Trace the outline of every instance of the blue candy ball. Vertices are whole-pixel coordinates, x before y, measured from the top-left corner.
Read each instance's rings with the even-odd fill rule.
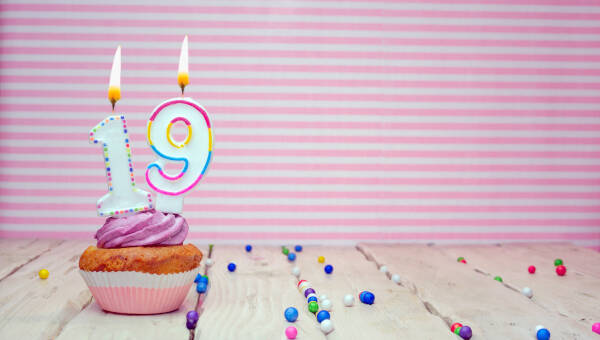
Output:
[[[328,266],[327,264],[324,268],[325,273],[330,274],[333,272],[333,266],[328,264]]]
[[[307,303],[310,303],[312,301],[318,302],[318,301],[317,297],[313,296],[312,296],[307,299]]]
[[[295,247],[295,251],[297,252],[301,252],[303,248],[302,247],[301,245],[296,245]]]
[[[199,293],[205,293],[207,289],[207,283],[203,282],[199,282],[196,287],[196,291]]]
[[[234,272],[236,269],[236,264],[232,262],[230,263],[229,263],[227,268],[230,272]]]
[[[536,335],[538,340],[549,340],[550,338],[550,332],[546,329],[543,328],[538,331]]]
[[[292,262],[295,261],[296,257],[296,254],[294,253],[289,253],[288,256],[288,260]]]
[[[196,283],[200,282],[200,280],[202,276],[202,274],[198,273],[194,280],[194,283]]]
[[[374,294],[368,291],[364,291],[360,293],[359,298],[362,303],[371,305],[372,304],[374,303],[375,298]]]
[[[209,280],[207,276],[204,275],[200,277],[198,282],[202,282],[208,284]]]
[[[329,312],[325,310],[322,310],[318,312],[317,316],[317,320],[320,324],[323,320],[330,319],[330,314]]]
[[[251,252],[252,250],[252,246],[250,245],[246,245],[245,248],[246,252]]]
[[[297,320],[298,316],[298,312],[296,308],[292,307],[288,307],[284,312],[284,315],[287,321],[290,322],[294,322]]]

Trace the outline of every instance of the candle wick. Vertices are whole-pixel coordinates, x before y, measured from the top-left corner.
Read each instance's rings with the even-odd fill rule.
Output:
[[[115,106],[116,102],[117,101],[111,100],[112,110],[113,114],[115,111]]]
[[[181,96],[184,97],[184,93],[185,85],[180,85],[181,89]]]

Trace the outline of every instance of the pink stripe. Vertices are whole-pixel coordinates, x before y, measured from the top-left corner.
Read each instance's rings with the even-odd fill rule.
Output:
[[[466,25],[414,24],[354,23],[295,21],[256,21],[238,20],[234,21],[214,20],[207,21],[189,20],[145,20],[141,19],[135,20],[110,19],[106,18],[102,19],[54,18],[12,18],[8,17],[3,19],[4,25],[19,26],[28,26],[105,27],[138,27],[167,28],[180,26],[188,28],[205,29],[257,29],[302,31],[303,30],[319,30],[324,32],[339,31],[406,32],[416,31],[421,32],[471,32],[533,34],[600,34],[600,27],[572,27],[550,26],[526,26]],[[159,39],[173,38],[175,35],[161,35]]]
[[[133,13],[137,14],[144,13],[224,14],[230,15],[241,14],[276,15],[303,15],[326,16],[379,17],[458,18],[469,18],[473,17],[486,18],[529,19],[560,20],[600,20],[600,14],[588,12],[577,13],[559,12],[524,12],[452,11],[430,10],[402,10],[353,8],[334,8],[286,7],[257,7],[229,6],[225,7],[209,6],[187,6],[127,5],[54,4],[29,3],[31,4],[1,4],[0,11],[38,11],[83,12]]]
[[[600,199],[600,192],[524,192],[520,191],[514,192],[451,192],[447,191],[435,192],[402,192],[380,191],[350,191],[346,192],[334,191],[278,191],[254,190],[246,191],[202,190],[197,193],[191,193],[206,198],[280,198],[315,199],[438,199],[550,199],[554,200],[575,199],[587,199],[596,200]],[[25,196],[48,197],[56,197],[59,192],[53,189],[24,189],[0,188],[0,194],[7,196]],[[97,198],[106,193],[100,190],[68,189],[60,189],[60,195],[67,196]]]
[[[600,69],[590,68],[520,68],[498,67],[441,67],[425,66],[421,67],[411,66],[377,66],[367,65],[363,66],[341,65],[301,65],[253,64],[196,64],[190,65],[192,72],[221,70],[219,71],[242,72],[246,71],[259,72],[305,72],[328,73],[363,73],[386,74],[394,73],[403,74],[469,74],[524,75],[565,76],[587,76],[591,77],[600,75]],[[110,63],[90,62],[24,61],[4,61],[0,64],[0,68],[11,69],[17,68],[34,69],[96,69],[103,70],[110,69]],[[124,68],[131,70],[172,70],[172,65],[165,63],[133,63],[124,64]]]
[[[350,102],[360,101],[387,102],[421,102],[434,103],[457,102],[480,103],[503,103],[507,102],[520,103],[584,103],[595,104],[600,103],[600,96],[528,96],[506,95],[501,96],[487,95],[417,95],[358,94],[308,93],[279,93],[257,92],[203,92],[203,97],[212,100],[262,100],[267,101],[272,100],[295,101],[331,101]],[[20,90],[4,89],[0,94],[1,98],[20,97],[32,97],[71,98],[75,96],[79,98],[103,98],[103,91],[94,91],[80,90],[67,92],[63,90],[30,90],[26,91]],[[173,91],[165,92],[156,92],[148,91],[138,92],[131,91],[127,93],[134,98],[143,99],[167,98],[173,95]]]
[[[600,110],[532,110],[510,109],[501,110],[489,109],[395,109],[342,107],[326,108],[312,107],[308,113],[316,115],[364,115],[364,112],[368,112],[373,116],[396,116],[400,117],[413,116],[429,116],[500,117],[504,116],[535,117],[589,117],[596,118],[600,114]],[[81,113],[83,108],[87,112],[96,112],[99,120],[108,114],[107,105],[89,105],[79,104],[75,105],[65,104],[14,104],[0,103],[0,110],[4,111],[23,112],[37,111],[54,112]],[[237,106],[211,106],[211,112],[227,112],[241,115],[266,114],[306,115],[308,110],[304,107],[291,107]],[[152,110],[153,106],[145,106],[123,105],[119,104],[119,109],[128,114],[138,113],[145,115]]]
[[[272,185],[276,184],[295,185],[312,185],[319,184],[342,185],[431,185],[453,186],[455,185],[474,186],[488,185],[507,186],[593,186],[600,186],[600,178],[390,178],[368,177],[303,177],[254,177],[242,176],[238,177],[220,176],[216,174],[212,174],[203,181],[212,184],[237,184],[244,185],[251,184]],[[104,179],[104,176],[71,175],[67,176],[53,175],[37,175],[29,177],[18,175],[0,174],[0,181],[13,182],[43,183],[47,182],[66,183],[84,183],[97,182]]]
[[[349,219],[329,218],[188,218],[188,223],[199,225],[224,226],[333,226],[345,227],[350,226],[385,227],[419,226],[430,227],[491,227],[514,226],[541,226],[586,227],[597,228],[600,224],[600,220],[596,219],[387,219],[381,218],[373,219],[355,218]],[[53,217],[49,216],[43,217],[29,216],[25,217],[9,216],[0,216],[0,223],[23,224],[50,224],[73,225],[97,225],[101,218],[93,217]]]
[[[591,159],[600,158],[600,151],[485,151],[469,150],[459,151],[449,150],[445,151],[429,150],[383,150],[376,148],[369,150],[359,150],[295,149],[288,150],[282,149],[226,149],[218,148],[219,156],[247,156],[254,152],[260,152],[263,156],[294,157],[330,157],[334,158],[345,157],[376,158],[382,157],[387,158],[501,158],[521,158],[560,159],[564,158]],[[66,152],[72,155],[87,155],[91,152],[89,147],[63,147],[59,148],[42,146],[0,146],[0,152],[11,154],[31,154],[60,155]],[[135,155],[150,155],[154,153],[148,148],[135,149]]]
[[[600,48],[600,41],[528,40],[473,39],[441,39],[421,38],[415,39],[409,38],[351,37],[301,36],[288,35],[280,36],[270,35],[266,36],[256,35],[195,35],[194,40],[196,44],[219,43],[290,44],[359,45],[379,45],[383,44],[391,46],[474,46],[482,48],[495,46],[500,47],[519,47],[568,48]],[[75,33],[47,33],[1,32],[0,36],[2,40],[46,40],[83,41],[113,41],[117,40],[123,42],[168,42],[176,40],[175,36],[168,35],[134,34]],[[600,14],[598,14],[596,19],[600,21]]]
[[[445,131],[454,130],[493,130],[526,131],[530,130],[539,131],[600,131],[600,124],[569,124],[565,123],[557,124],[522,123],[513,124],[493,123],[429,123],[355,122],[317,122],[289,121],[285,122],[275,121],[232,120],[220,120],[215,128],[246,129],[345,129],[370,130],[441,130]],[[3,118],[0,122],[1,127],[13,125],[20,126],[26,125],[61,126],[72,126],[89,127],[90,119],[50,118],[24,118]],[[147,127],[146,122],[141,120],[129,120],[128,127]],[[189,120],[178,116],[170,122],[182,121],[189,125]]]
[[[436,172],[442,171],[447,172],[463,172],[467,171],[480,172],[600,172],[600,165],[553,165],[544,164],[540,165],[532,164],[379,164],[375,163],[365,164],[337,164],[315,163],[311,164],[293,163],[230,163],[218,162],[212,166],[214,171],[225,170],[243,171],[248,170],[282,171],[282,170],[311,171],[384,171],[388,172],[411,171]],[[39,161],[14,161],[0,160],[0,166],[4,168],[43,168],[98,169],[97,162]]]
[[[480,232],[476,233],[454,232],[437,232],[433,233],[415,232],[361,232],[357,233],[347,232],[237,232],[190,232],[188,239],[206,240],[309,240],[330,239],[353,240],[375,240],[388,239],[401,240],[418,240],[423,241],[432,240],[487,240],[491,241],[502,240],[523,240],[551,241],[600,239],[600,232],[579,233],[535,232],[516,233]],[[31,238],[31,234],[41,238],[89,240],[93,244],[93,232],[76,232],[33,230],[6,230],[0,229],[0,238]]]
[[[403,212],[410,213],[514,213],[518,212],[543,213],[600,213],[600,206],[564,206],[560,205],[540,206],[486,206],[466,205],[454,206],[450,205],[436,206],[394,205],[316,205],[254,204],[196,204],[186,203],[186,211],[195,211],[234,212],[323,212],[327,213],[338,212],[348,213],[362,211],[385,213],[399,213]],[[91,205],[80,203],[75,204],[63,203],[22,203],[0,202],[0,209],[11,210],[64,210],[73,211],[77,210],[86,211],[90,210]]]
[[[352,144],[359,143],[375,144],[384,143],[421,144],[514,144],[512,145],[529,144],[562,145],[569,144],[596,145],[600,144],[600,138],[576,137],[405,137],[371,136],[305,136],[283,135],[279,136],[275,135],[219,135],[219,142],[256,143],[342,143]],[[15,140],[21,140],[42,139],[56,141],[78,141],[85,140],[87,136],[84,132],[80,135],[74,134],[51,133],[19,132],[3,132],[0,136],[0,140],[12,139]],[[133,140],[141,140],[145,139],[144,134],[129,134]]]
[[[397,81],[348,79],[349,80],[325,79],[278,79],[256,78],[216,78],[194,77],[199,82],[207,84],[227,86],[274,86],[297,87],[309,86],[320,87],[348,87],[399,88],[480,88],[503,89],[568,89],[591,90],[600,90],[600,83],[594,82],[517,82],[495,81],[414,81],[401,80]],[[35,82],[40,83],[59,84],[72,81],[72,76],[46,76],[38,75],[34,76],[18,75],[0,75],[0,81],[4,83],[30,83]],[[170,77],[124,77],[127,84],[144,85],[161,85],[171,81]],[[77,76],[78,83],[85,84],[97,84],[105,81],[104,77],[84,76]],[[73,121],[85,121],[82,119]]]

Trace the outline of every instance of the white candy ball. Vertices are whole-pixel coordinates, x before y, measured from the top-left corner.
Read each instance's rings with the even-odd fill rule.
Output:
[[[522,294],[529,298],[532,298],[533,294],[532,289],[528,287],[524,287],[522,290]]]
[[[333,324],[330,319],[325,319],[320,323],[320,327],[322,331],[324,334],[328,334],[334,330],[334,328]]]
[[[300,268],[296,266],[297,267],[293,267],[292,272],[293,275],[297,277],[299,277],[301,273]]]
[[[536,328],[536,333],[541,329],[542,329],[546,328],[542,325],[537,325]]]
[[[353,295],[349,294],[348,294],[344,296],[344,305],[348,307],[349,307],[353,306],[355,299]]]
[[[380,267],[379,270],[383,273],[387,273],[388,271],[388,270],[387,266],[384,265]]]
[[[331,311],[332,305],[331,301],[327,299],[322,299],[324,300],[320,300],[320,306],[322,310]]]
[[[327,300],[328,299],[327,295],[323,294],[319,296],[319,301]]]
[[[396,283],[399,284],[401,279],[399,275],[398,274],[394,274],[391,276],[391,280]]]
[[[300,284],[298,288],[301,293],[302,293],[308,288],[310,288],[311,284],[307,281],[305,281]]]
[[[211,267],[214,263],[214,260],[210,258],[207,258],[205,262],[205,264],[207,267]]]

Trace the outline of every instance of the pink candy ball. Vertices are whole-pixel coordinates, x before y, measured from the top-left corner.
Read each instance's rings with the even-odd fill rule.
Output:
[[[592,327],[592,331],[598,334],[600,334],[600,323],[594,323]]]
[[[291,327],[287,327],[285,331],[286,337],[289,339],[296,339],[297,333],[298,333],[296,327],[290,326]]]

